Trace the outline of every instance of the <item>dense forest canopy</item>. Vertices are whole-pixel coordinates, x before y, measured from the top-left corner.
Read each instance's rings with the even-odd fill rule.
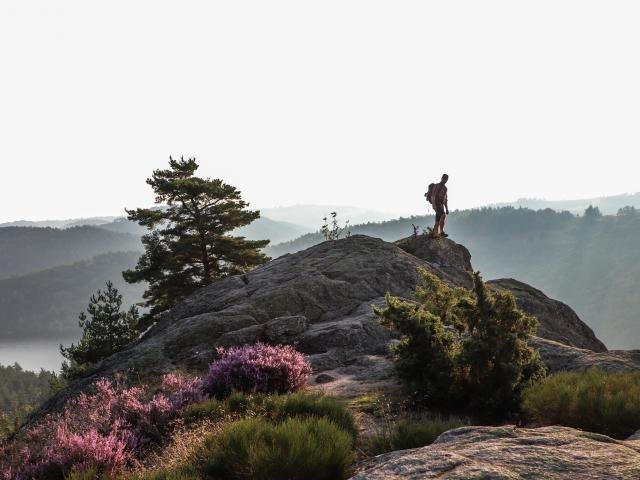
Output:
[[[55,376],[50,372],[42,370],[38,373],[23,370],[17,363],[11,366],[0,366],[0,438],[11,430],[15,421],[20,419],[31,409],[38,406],[51,392],[50,382]]]
[[[121,272],[136,263],[139,252],[119,252],[101,255],[69,265],[61,266],[26,275],[0,280],[0,339],[15,337],[40,337],[52,334],[78,334],[78,314],[86,307],[89,296],[97,289],[103,286],[110,278],[123,295],[127,305],[140,301],[145,287],[143,284],[130,285],[123,280]]]
[[[568,304],[589,324],[609,348],[640,348],[640,297],[636,294],[640,289],[640,259],[637,240],[640,236],[640,211],[633,208],[623,208],[615,215],[600,215],[596,208],[588,215],[577,216],[567,212],[558,212],[548,209],[536,211],[524,208],[502,207],[453,212],[448,219],[447,230],[454,240],[465,245],[472,254],[474,268],[479,269],[487,279],[513,277],[539,288],[547,294]],[[413,232],[412,224],[424,229],[433,225],[433,215],[353,226],[350,232],[375,236],[391,241],[408,236]],[[319,233],[305,235],[294,241],[272,246],[266,252],[273,257],[305,248],[323,240]]]

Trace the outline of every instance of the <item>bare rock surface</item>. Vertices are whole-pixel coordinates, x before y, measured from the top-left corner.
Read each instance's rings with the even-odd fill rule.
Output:
[[[592,367],[598,367],[606,371],[628,372],[640,370],[640,350],[615,350],[600,352],[595,352],[591,350],[578,348],[563,344],[559,342],[538,337],[534,337],[529,343],[538,349],[543,360],[548,367],[551,374],[560,371],[573,371],[586,369]]]
[[[375,457],[364,464],[350,480],[441,479],[454,480],[561,479],[573,480],[640,479],[640,445],[633,441],[617,441],[605,436],[564,427],[548,427],[533,429],[521,429],[510,426],[498,427],[465,427],[445,432],[432,445],[422,448],[392,452]]]
[[[407,252],[423,260],[427,261],[435,267],[456,279],[456,283],[467,288],[473,288],[473,270],[471,262],[471,255],[467,248],[448,239],[444,238],[433,238],[428,235],[425,234],[407,237],[394,243]]]
[[[569,306],[561,302],[547,297],[543,292],[524,283],[513,279],[500,279],[487,282],[492,288],[509,291],[514,295],[519,308],[528,314],[537,317],[540,323],[537,332],[538,336],[578,348],[587,349],[597,352],[604,352],[608,349],[596,336],[590,327],[583,322]]]

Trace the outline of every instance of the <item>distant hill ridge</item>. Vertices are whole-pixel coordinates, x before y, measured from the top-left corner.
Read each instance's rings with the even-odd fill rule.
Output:
[[[638,193],[580,199],[570,200],[550,200],[526,198],[519,199],[514,202],[507,202],[495,204],[490,206],[499,207],[509,206],[529,208],[535,210],[550,208],[557,211],[569,211],[575,214],[581,214],[590,206],[598,207],[603,214],[608,215],[616,214],[618,210],[624,207],[629,206],[640,208],[640,192]]]
[[[79,226],[65,229],[28,227],[10,227],[0,228],[0,279],[31,273],[58,266],[71,264],[83,260],[87,260],[97,255],[111,252],[132,251],[142,251],[142,246],[138,236],[126,233],[112,232],[92,226]]]
[[[103,254],[68,265],[60,266],[25,275],[0,280],[0,339],[19,338],[43,338],[49,335],[77,335],[79,331],[78,326],[78,314],[86,308],[90,296],[98,289],[104,289],[106,280],[111,280],[123,295],[125,306],[141,301],[145,284],[128,284],[123,280],[121,271],[135,266],[140,253],[134,251]]]

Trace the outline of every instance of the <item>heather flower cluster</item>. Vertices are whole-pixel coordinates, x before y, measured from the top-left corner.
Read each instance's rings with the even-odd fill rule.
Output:
[[[123,470],[133,457],[142,447],[151,443],[160,443],[171,422],[184,406],[205,400],[201,379],[195,378],[189,379],[177,374],[164,375],[161,393],[150,395],[145,387],[118,388],[115,383],[102,379],[95,384],[95,394],[81,393],[78,398],[68,401],[61,413],[50,415],[37,425],[27,431],[25,440],[11,452],[4,452],[6,460],[0,461],[0,480],[27,480],[33,478],[62,479],[72,471],[83,471],[90,469],[112,476]]]
[[[302,387],[313,371],[303,354],[288,346],[270,346],[259,343],[226,350],[218,349],[219,359],[211,364],[205,379],[187,377],[173,373],[163,376],[161,388],[154,393],[146,386],[120,387],[117,382],[102,379],[95,383],[92,394],[81,393],[77,398],[68,401],[60,413],[48,415],[41,422],[24,433],[21,438],[7,445],[0,444],[0,480],[24,480],[41,479],[62,480],[72,472],[83,472],[90,469],[100,475],[115,478],[149,445],[162,443],[174,421],[185,407],[206,401],[209,395],[223,396],[234,390],[270,393],[287,393]]]
[[[228,349],[218,348],[219,359],[211,364],[208,374],[204,380],[204,389],[213,396],[225,396],[234,390],[248,392],[275,393],[285,393],[297,390],[305,384],[312,372],[311,366],[303,354],[297,351],[292,346],[272,346],[261,343]]]

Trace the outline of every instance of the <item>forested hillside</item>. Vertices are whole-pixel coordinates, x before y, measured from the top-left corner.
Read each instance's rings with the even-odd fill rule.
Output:
[[[569,211],[573,213],[580,214],[590,206],[597,207],[604,215],[617,214],[618,210],[627,206],[632,206],[636,208],[640,208],[640,193],[634,193],[584,199],[566,200],[550,200],[523,198],[513,202],[495,205],[497,207],[511,206],[528,208],[536,210],[550,208],[557,211]]]
[[[452,238],[468,247],[472,254],[474,266],[487,278],[513,277],[537,287],[552,297],[557,298],[572,306],[610,348],[640,348],[640,264],[637,241],[640,236],[640,212],[632,208],[622,209],[617,215],[601,216],[596,209],[589,215],[576,216],[567,212],[556,212],[550,209],[537,211],[506,207],[495,209],[483,209],[451,213],[447,229]],[[363,233],[391,241],[413,234],[412,224],[419,225],[421,230],[433,223],[433,216],[423,216],[351,227],[351,233]],[[267,252],[274,257],[305,248],[324,239],[318,234],[310,234],[291,242],[270,247]]]
[[[6,227],[0,228],[0,279],[31,273],[53,267],[70,264],[105,253],[123,251],[142,251],[142,246],[138,236],[125,233],[118,233],[91,226],[83,226],[64,229],[25,227]]]
[[[50,382],[53,378],[52,372],[41,371],[37,373],[24,371],[18,364],[10,366],[0,366],[0,439],[11,430],[16,418],[20,419],[31,409],[37,407],[51,393]]]
[[[104,287],[107,280],[112,280],[123,295],[127,305],[141,300],[145,284],[127,284],[122,277],[122,270],[134,267],[140,254],[136,252],[120,252],[100,255],[91,259],[22,276],[0,280],[0,338],[23,337],[40,337],[51,334],[78,333],[78,313],[86,308],[89,298],[96,290]]]

